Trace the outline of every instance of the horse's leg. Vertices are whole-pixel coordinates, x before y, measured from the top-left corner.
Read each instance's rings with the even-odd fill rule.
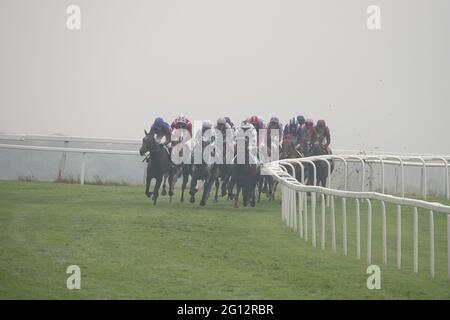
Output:
[[[228,183],[228,198],[229,200],[233,200],[233,199],[235,195],[233,194],[233,190],[235,183],[235,179],[232,175]]]
[[[149,192],[149,190],[152,178],[151,173],[150,167],[148,164],[147,168],[146,183],[145,190],[145,194],[147,197],[151,197],[152,193]]]
[[[251,191],[250,203],[251,207],[255,207],[256,203],[255,199],[256,197],[256,191],[257,179],[260,180],[257,178],[256,177],[253,183],[252,182],[250,193]],[[259,195],[260,197],[260,194]],[[259,199],[258,200],[259,202]]]
[[[169,184],[169,200],[170,204],[172,202],[172,198],[174,194],[173,189],[174,191],[174,184],[176,180],[175,178],[174,180],[174,175],[173,173],[169,173],[169,178],[168,176]]]
[[[180,202],[184,202],[184,193],[188,180],[188,174],[183,172],[183,179],[181,189],[181,195]]]
[[[215,179],[215,176],[213,172],[208,172],[204,180],[204,188],[201,202],[200,203],[201,206],[205,206],[213,183]]]
[[[227,193],[227,188],[230,178],[229,174],[226,174],[223,180],[222,179],[221,192],[221,196],[224,197]]]
[[[267,182],[265,177],[263,176],[261,176],[258,180],[256,184],[258,187],[258,204],[260,201],[262,191],[263,193],[264,191],[267,195]],[[256,186],[255,187],[256,189]]]
[[[153,202],[155,206],[156,204],[159,192],[159,189],[161,185],[162,181],[162,177],[157,177],[156,180],[156,182],[153,194]]]
[[[276,190],[278,185],[278,181],[274,181],[273,186],[273,192],[272,190],[271,200],[274,201],[275,199]]]
[[[237,182],[236,185],[236,194],[234,196],[234,200],[235,200],[234,204],[234,208],[239,208],[239,204],[238,200],[239,198],[239,194],[241,190],[241,186],[239,182]]]
[[[215,180],[215,193],[214,202],[218,202],[218,193],[220,185],[219,177],[218,176]]]
[[[249,183],[247,180],[243,183],[242,187],[242,191],[243,205],[245,208],[248,204],[249,196]]]
[[[191,184],[189,194],[190,192],[190,202],[193,203],[195,202],[195,197],[197,182],[197,178],[196,174],[193,174],[191,177]]]
[[[164,196],[167,194],[166,190],[166,186],[167,174],[164,174],[163,179],[162,188],[161,195]]]

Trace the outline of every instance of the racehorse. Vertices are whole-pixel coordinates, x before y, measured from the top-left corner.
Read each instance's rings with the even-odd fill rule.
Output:
[[[174,172],[173,184],[172,188],[173,190],[177,181],[180,176],[182,177],[181,192],[180,202],[184,202],[184,194],[187,183],[192,171],[192,167],[190,163],[182,163],[177,165],[173,164]],[[176,139],[172,139],[172,145],[174,149],[179,143],[185,140],[189,140],[191,136],[186,136],[182,134]],[[189,155],[187,156],[192,158],[191,149],[181,149],[179,152],[179,157],[183,159],[183,152],[188,150]],[[163,183],[163,189],[164,187],[164,181]]]
[[[282,143],[281,148],[280,159],[290,159],[301,158],[304,156],[302,152],[298,150],[296,145],[295,144],[294,139],[292,135],[286,135],[283,140]],[[296,167],[298,166],[294,164],[293,165],[295,169],[295,176],[294,178],[301,182],[302,178],[300,167],[300,166]],[[285,167],[288,172],[288,173],[292,175],[292,171],[291,167],[287,166],[285,166]]]
[[[255,198],[255,191],[256,187],[260,174],[260,167],[257,163],[257,159],[254,159],[253,163],[250,162],[251,155],[249,147],[249,141],[247,136],[245,139],[245,156],[244,158],[246,163],[242,164],[237,163],[237,155],[234,159],[234,163],[232,167],[231,180],[229,184],[229,193],[232,199],[234,197],[234,207],[237,208],[239,207],[239,195],[242,189],[243,204],[245,208],[249,203],[253,208],[256,204]],[[232,197],[232,190],[235,183],[236,187],[236,194]]]
[[[142,156],[149,152],[149,156],[143,160],[148,162],[146,180],[145,195],[153,200],[154,205],[156,204],[163,176],[167,174],[169,181],[169,193],[170,199],[172,199],[173,193],[173,185],[172,181],[173,177],[170,157],[168,152],[163,145],[157,143],[154,136],[152,136],[144,130],[145,135],[142,141],[142,145],[139,151],[140,155]],[[155,186],[153,192],[149,192],[150,184],[152,179],[156,179]]]
[[[227,148],[233,148],[234,151],[234,145],[225,143],[224,141],[222,151],[222,163],[214,163],[211,168],[210,179],[211,184],[213,180],[215,184],[215,189],[214,202],[218,202],[219,186],[221,189],[221,197],[227,196],[227,187],[230,181],[232,170],[232,165],[226,163],[226,154]]]
[[[326,187],[326,183],[328,176],[328,166],[325,161],[321,160],[317,160],[313,162],[316,168],[316,185]],[[317,142],[305,149],[305,155],[309,157],[312,156],[317,156],[331,154],[331,150],[328,150],[323,147]],[[309,185],[312,185],[314,180],[313,173],[313,168],[309,163],[307,166],[307,172],[304,174],[307,178]],[[333,160],[329,160],[330,166],[330,173],[332,173],[334,169],[334,164]]]
[[[202,179],[203,183],[203,193],[202,198],[200,204],[202,206],[206,205],[206,201],[208,196],[211,183],[210,181],[211,165],[207,163],[202,156],[202,164],[197,164],[193,163],[191,166],[191,179],[190,192],[189,190],[190,196],[190,202],[193,203],[195,202],[195,195],[197,191],[197,181]],[[202,151],[212,142],[206,141],[202,139]]]

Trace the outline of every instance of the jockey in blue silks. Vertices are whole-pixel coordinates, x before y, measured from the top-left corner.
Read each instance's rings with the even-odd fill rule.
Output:
[[[171,149],[171,140],[172,130],[169,124],[162,119],[164,118],[158,117],[157,117],[154,122],[150,129],[150,133],[149,133],[152,137],[156,136],[157,141],[161,141],[164,136],[165,139],[163,145],[167,147],[170,155]]]
[[[283,137],[287,137],[285,136],[290,135],[292,136],[294,140],[294,144],[297,146],[301,142],[303,135],[303,129],[299,124],[297,118],[293,117],[295,118],[290,119],[289,123],[284,127],[283,133]]]

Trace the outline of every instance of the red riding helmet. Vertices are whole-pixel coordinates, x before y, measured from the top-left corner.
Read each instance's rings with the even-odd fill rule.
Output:
[[[257,116],[253,115],[255,116],[251,116],[248,121],[250,121],[248,122],[254,125],[259,122],[257,121],[259,120]]]

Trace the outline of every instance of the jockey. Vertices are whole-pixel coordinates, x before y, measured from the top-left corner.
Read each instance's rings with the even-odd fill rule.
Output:
[[[235,127],[234,123],[230,121],[232,120],[228,117],[224,117],[224,118],[228,124],[229,124],[232,129],[236,128]]]
[[[264,124],[262,120],[258,117],[255,115],[247,119],[246,122],[250,124],[256,129],[257,145],[259,145],[259,131],[260,129],[264,129]]]
[[[281,140],[283,136],[283,127],[281,123],[277,117],[272,117],[267,125],[267,136],[266,145],[268,154],[271,155],[272,141],[272,133],[275,131],[278,135],[278,142],[279,144],[278,149],[281,145]]]
[[[214,128],[220,131],[222,135],[222,140],[224,144],[226,141],[226,136],[227,130],[228,130],[232,129],[231,125],[227,122],[225,118],[219,118]]]
[[[182,115],[181,115],[176,118],[173,121],[171,125],[171,129],[173,130],[178,129],[184,129],[188,131],[191,137],[192,137],[192,123],[186,116]]]
[[[172,131],[170,125],[164,121],[162,117],[157,117],[154,122],[150,129],[150,133],[149,133],[152,137],[156,135],[156,140],[157,138],[160,142],[164,136],[165,140],[163,144],[167,146],[171,143],[171,135]]]
[[[294,139],[294,143],[296,146],[302,141],[303,137],[303,130],[299,125],[297,118],[293,117],[295,118],[290,119],[289,123],[284,127],[283,134],[283,138],[287,136],[287,135],[291,135]]]
[[[268,132],[268,136],[270,136],[271,132],[269,132],[273,129],[274,130],[278,130],[280,138],[280,140],[283,134],[283,128],[281,123],[277,117],[272,117],[267,125]]]
[[[330,131],[324,120],[318,120],[316,125],[315,128],[316,140],[322,148],[326,150],[329,153],[331,153],[329,149],[330,141],[331,143],[330,135]]]
[[[256,130],[258,133],[259,131],[259,130],[264,128],[264,124],[261,119],[254,115],[247,119],[246,122],[247,122],[253,126]]]
[[[305,119],[304,116],[300,115],[298,117],[297,115],[297,120],[300,127],[300,128],[304,128],[303,127],[305,123]]]
[[[312,119],[306,119],[303,131],[303,136],[301,140],[300,144],[303,149],[303,150],[307,150],[310,146],[312,146],[316,140],[316,132],[314,127],[314,123]]]

